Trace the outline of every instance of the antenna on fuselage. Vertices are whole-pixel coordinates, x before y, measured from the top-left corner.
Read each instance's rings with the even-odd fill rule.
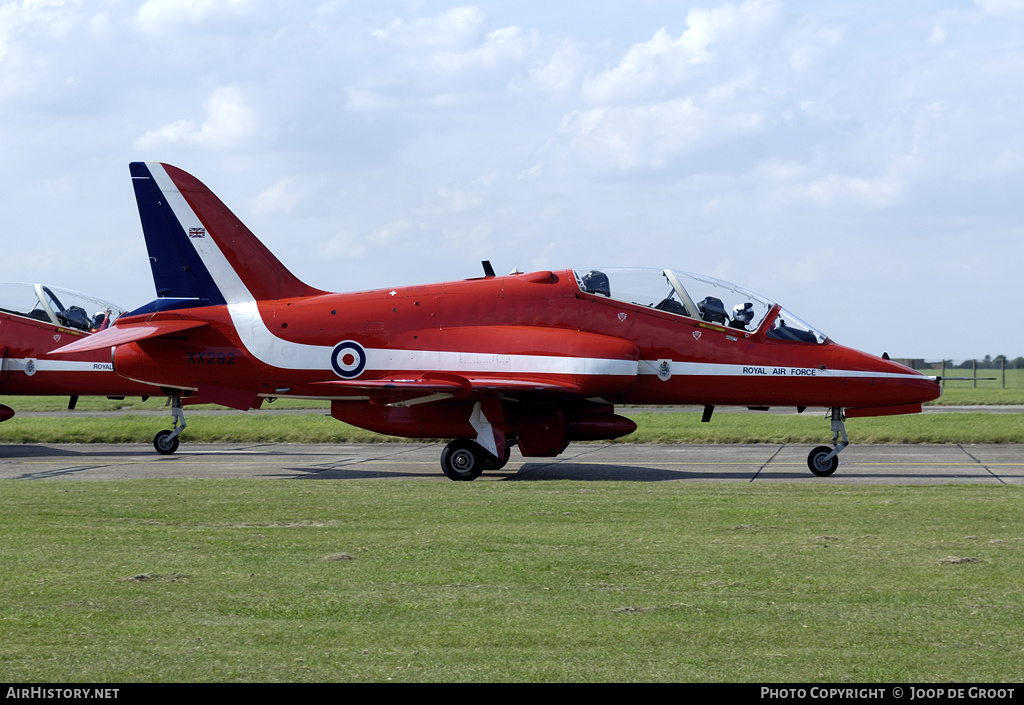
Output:
[[[485,278],[491,278],[496,276],[495,272],[489,260],[486,260],[481,263],[484,270]]]

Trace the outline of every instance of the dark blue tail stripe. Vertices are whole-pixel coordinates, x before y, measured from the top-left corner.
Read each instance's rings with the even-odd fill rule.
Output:
[[[157,296],[161,298],[191,300],[193,305],[223,305],[227,302],[189,240],[187,235],[151,174],[147,165],[141,162],[132,162],[130,168],[138,207],[150,260]]]

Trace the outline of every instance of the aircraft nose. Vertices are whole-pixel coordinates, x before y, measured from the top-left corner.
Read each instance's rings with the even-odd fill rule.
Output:
[[[941,397],[941,388],[936,379],[893,360],[850,349],[839,351],[838,357],[846,361],[838,367],[846,369],[839,373],[841,389],[840,395],[846,398],[846,407],[895,407],[922,404]]]
[[[902,404],[925,403],[938,398],[941,394],[942,390],[935,378],[926,375],[910,367],[888,359],[878,359],[882,367],[880,371],[888,381],[885,386],[891,389],[890,393]]]
[[[907,393],[915,395],[915,402],[925,403],[939,398],[942,394],[942,390],[941,386],[935,377],[928,376],[918,371],[911,368],[906,368],[917,374],[917,377],[912,377],[907,380],[909,388]]]

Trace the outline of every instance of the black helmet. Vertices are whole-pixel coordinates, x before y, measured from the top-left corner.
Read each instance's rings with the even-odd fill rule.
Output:
[[[726,320],[726,313],[723,302],[717,298],[709,296],[702,300],[698,305],[703,318],[710,322],[725,324]]]
[[[597,270],[592,270],[582,277],[582,290],[588,293],[600,294],[610,298],[610,291],[609,280],[606,274]]]

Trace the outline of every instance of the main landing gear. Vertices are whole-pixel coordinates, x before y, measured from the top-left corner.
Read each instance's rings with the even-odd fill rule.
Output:
[[[175,453],[179,446],[179,436],[186,427],[185,417],[183,409],[180,395],[175,395],[170,397],[171,411],[173,426],[172,430],[163,430],[157,433],[154,439],[154,447],[157,452],[163,455],[169,455]]]
[[[830,413],[834,447],[820,446],[813,449],[808,456],[807,463],[810,470],[815,476],[829,476],[833,474],[839,465],[838,454],[849,445],[848,439],[845,427],[845,415],[842,408],[831,408]]]
[[[485,470],[498,470],[504,467],[510,458],[511,446],[506,444],[504,458],[499,458],[474,441],[467,439],[456,439],[449,443],[442,452],[440,461],[443,472],[450,479],[454,481],[473,481]]]

